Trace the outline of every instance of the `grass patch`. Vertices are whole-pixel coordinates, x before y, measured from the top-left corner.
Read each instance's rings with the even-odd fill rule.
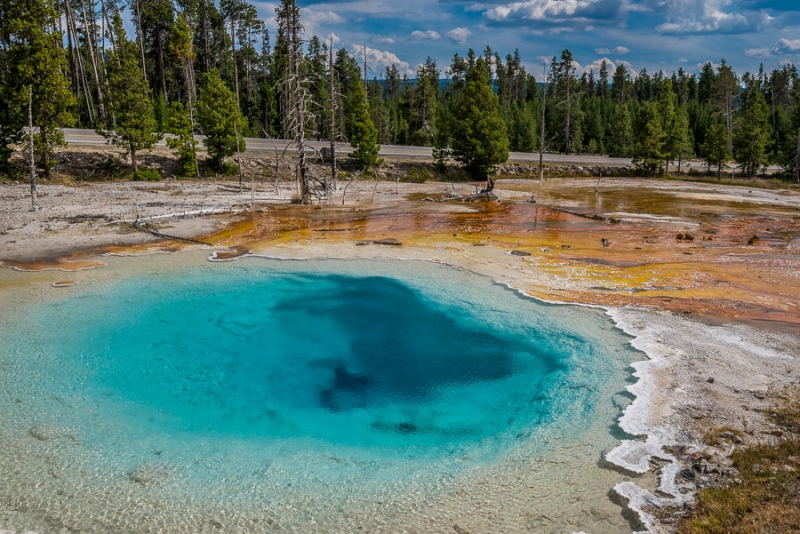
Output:
[[[678,529],[679,534],[759,534],[800,533],[800,442],[796,433],[800,426],[800,405],[797,394],[784,397],[781,406],[769,412],[770,418],[776,425],[772,433],[783,438],[775,445],[757,445],[737,450],[732,454],[731,459],[739,474],[727,487],[703,489],[698,495],[696,508],[691,517],[681,522]],[[721,427],[705,434],[707,444],[715,445],[721,442],[721,434],[727,432],[741,437],[741,432],[735,429]]]
[[[160,172],[156,169],[144,168],[140,168],[133,173],[132,179],[135,181],[143,181],[154,182],[161,181],[162,177]]]

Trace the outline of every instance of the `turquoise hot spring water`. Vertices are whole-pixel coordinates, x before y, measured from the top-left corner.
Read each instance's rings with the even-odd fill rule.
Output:
[[[539,303],[475,274],[427,262],[285,261],[250,258],[231,263],[169,264],[167,260],[111,259],[112,267],[125,275],[97,277],[77,286],[25,302],[5,299],[0,347],[0,530],[103,533],[278,532],[454,532],[455,526],[467,532],[622,532],[630,528],[608,491],[624,476],[603,466],[602,457],[621,437],[614,422],[630,399],[623,390],[630,381],[630,363],[642,357],[599,310]]]

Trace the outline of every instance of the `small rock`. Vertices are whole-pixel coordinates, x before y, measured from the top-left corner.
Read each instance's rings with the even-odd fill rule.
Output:
[[[707,380],[708,383],[713,384],[715,382],[715,378],[713,377],[709,377]]]
[[[751,471],[755,473],[760,473],[762,470],[762,466],[759,464],[755,464],[751,467]]]
[[[524,257],[532,255],[528,252],[520,250],[513,250],[508,253],[511,255]]]
[[[734,435],[730,438],[734,443],[738,444],[742,444],[743,442],[743,441],[739,436],[735,435]]]
[[[734,435],[732,432],[728,431],[722,431],[719,436],[723,439],[731,439]]]
[[[682,469],[679,474],[683,477],[688,480],[694,480],[696,477],[695,472],[691,469]]]
[[[766,397],[766,393],[762,391],[755,391],[753,394],[755,398],[759,399],[763,399]]]
[[[685,458],[691,462],[697,462],[702,459],[704,458],[704,454],[702,452],[698,451],[697,452],[693,452],[686,455]]]
[[[684,503],[684,508],[691,511],[695,510],[697,507],[697,505],[696,501],[686,501],[688,502]]]
[[[606,248],[611,244],[609,240],[606,238],[601,238],[601,242],[603,247]]]

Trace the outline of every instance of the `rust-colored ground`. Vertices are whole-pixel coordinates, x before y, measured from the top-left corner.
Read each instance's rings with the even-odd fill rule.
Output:
[[[537,190],[537,184],[519,181],[506,188],[538,193],[538,205],[521,201],[476,205],[468,213],[452,213],[452,204],[411,200],[373,209],[289,207],[256,214],[207,239],[211,242],[233,248],[219,259],[228,259],[251,251],[264,252],[287,246],[349,244],[392,237],[409,247],[445,251],[483,261],[476,247],[526,252],[531,256],[502,256],[511,265],[522,262],[529,271],[525,290],[534,296],[562,301],[611,305],[634,305],[744,319],[763,319],[800,323],[800,209],[791,205],[770,204],[769,198],[748,199],[748,190],[718,191],[712,186],[683,194],[643,187],[594,192],[594,183],[573,188]]]
[[[550,300],[620,306],[632,305],[733,318],[800,323],[800,196],[796,192],[763,190],[719,185],[632,179],[606,181],[558,179],[541,185],[529,180],[503,180],[497,188],[504,202],[487,204],[437,202],[452,186],[434,183],[394,196],[395,184],[376,186],[369,202],[352,199],[343,206],[337,201],[325,206],[266,206],[228,225],[223,231],[201,238],[222,248],[215,257],[225,261],[251,252],[282,256],[282,250],[303,251],[303,257],[356,255],[364,243],[394,237],[404,247],[385,247],[384,257],[424,257],[428,254],[467,267],[478,265],[480,273],[513,272],[515,285],[535,296]],[[5,261],[4,265],[23,270],[78,270],[98,266],[96,261],[72,257],[28,264]],[[149,251],[172,252],[188,245],[162,241],[142,247],[107,247],[102,251],[120,254],[137,254]],[[538,203],[526,202],[534,194]]]

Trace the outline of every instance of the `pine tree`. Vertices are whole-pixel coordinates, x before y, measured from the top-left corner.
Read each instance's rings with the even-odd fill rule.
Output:
[[[51,157],[56,147],[67,145],[60,127],[73,125],[75,120],[70,112],[77,101],[70,90],[68,81],[63,74],[67,69],[68,63],[64,52],[61,34],[55,31],[58,12],[57,4],[52,0],[30,0],[26,2],[12,2],[10,8],[6,13],[10,43],[8,50],[7,93],[13,118],[15,110],[28,110],[29,88],[33,87],[32,104],[33,125],[39,129],[35,136],[35,152],[46,177],[50,177]],[[20,128],[27,123],[27,119],[11,122]]]
[[[608,150],[610,155],[614,157],[630,157],[632,152],[633,140],[633,129],[631,115],[628,105],[615,104],[612,112],[611,119],[609,123],[609,130],[606,135],[608,142]]]
[[[768,162],[767,145],[770,139],[769,110],[763,95],[757,82],[750,89],[744,105],[735,124],[733,132],[733,157],[740,164],[747,175],[754,175],[760,167]]]
[[[663,172],[664,157],[663,150],[666,136],[662,124],[663,120],[656,103],[649,102],[642,105],[639,111],[636,123],[637,140],[633,151],[634,157],[633,162],[641,172],[647,175],[659,174]]]
[[[167,131],[176,137],[171,137],[166,140],[168,147],[174,151],[177,157],[180,166],[179,175],[184,177],[195,176],[198,169],[196,157],[197,148],[199,143],[194,139],[192,124],[189,111],[181,102],[173,102],[170,107],[169,120],[167,124]]]
[[[106,128],[98,132],[115,145],[123,148],[130,157],[134,172],[138,169],[137,152],[152,149],[161,137],[161,133],[157,132],[157,124],[149,86],[145,80],[140,65],[136,43],[126,39],[120,16],[116,14],[113,21],[114,33],[117,37],[116,51],[110,53],[108,65],[108,91],[112,104]]]
[[[490,82],[490,73],[483,59],[479,58],[467,74],[465,87],[459,98],[453,104],[453,121],[451,135],[452,156],[476,179],[486,178],[488,182],[490,191],[493,184],[490,176],[495,165],[505,162],[509,157],[508,142],[505,124],[500,113],[498,98],[493,92]]]
[[[694,143],[689,127],[689,115],[686,106],[680,106],[675,116],[670,137],[670,153],[678,162],[678,173],[680,173],[683,160],[694,155],[693,147]]]
[[[701,152],[710,170],[713,166],[717,168],[718,179],[721,179],[721,172],[723,166],[730,156],[726,124],[720,123],[715,123],[710,126],[705,135],[705,142],[701,148]]]
[[[677,158],[676,150],[677,148],[676,142],[679,134],[675,126],[676,117],[675,108],[676,96],[674,92],[671,80],[666,79],[662,82],[657,101],[658,109],[662,122],[662,126],[665,136],[664,149],[663,149],[666,166],[666,172],[669,172],[669,163]]]
[[[7,55],[4,50],[0,50],[0,173],[6,172],[10,169],[9,164],[10,159],[13,154],[15,145],[21,142],[24,122],[19,108],[12,105],[13,86],[8,72]],[[4,24],[4,19],[0,12],[0,24]]]
[[[362,84],[358,83],[354,85],[353,89],[350,93],[347,106],[349,110],[347,122],[347,129],[350,133],[350,143],[354,150],[349,156],[359,170],[365,170],[375,165],[380,147],[377,143],[378,134],[371,117],[366,93]]]
[[[240,151],[245,150],[245,143],[242,134],[248,123],[238,110],[234,93],[223,82],[214,68],[211,71],[203,76],[203,82],[197,104],[197,121],[206,137],[204,143],[207,148],[211,164],[214,169],[222,171],[225,157],[233,155],[237,150],[237,144]]]

